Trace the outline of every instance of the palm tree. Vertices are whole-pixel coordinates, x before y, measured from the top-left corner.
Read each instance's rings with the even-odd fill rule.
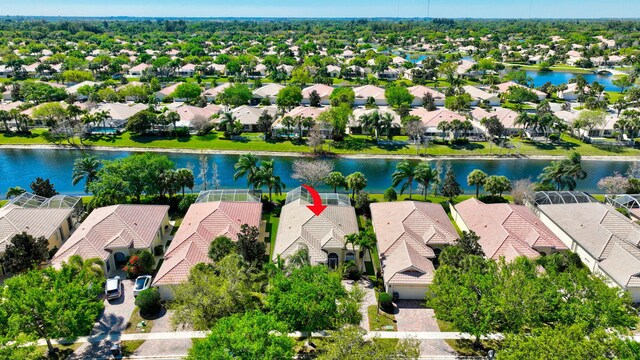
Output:
[[[365,188],[367,184],[367,180],[365,176],[360,172],[356,172],[351,174],[346,177],[347,188],[352,190],[352,199],[355,199],[355,193]]]
[[[237,163],[234,166],[235,172],[233,177],[234,181],[246,175],[249,186],[250,184],[255,191],[255,186],[257,179],[258,172],[258,168],[257,164],[258,160],[256,156],[249,153],[240,156]]]
[[[257,176],[256,182],[256,186],[260,187],[264,186],[268,188],[269,192],[269,201],[272,202],[272,191],[279,195],[283,192],[281,191],[287,187],[278,175],[277,177],[274,172],[274,160],[270,160],[262,162],[258,171]]]
[[[79,273],[86,273],[91,274],[98,277],[104,277],[104,261],[98,258],[90,258],[85,260],[79,255],[72,255],[68,260],[68,264]]]
[[[282,125],[286,127],[287,131],[287,138],[290,139],[291,132],[291,128],[295,125],[295,120],[290,116],[285,116],[282,120]]]
[[[442,135],[442,139],[444,142],[446,134],[451,130],[451,125],[446,121],[442,121],[437,124],[437,130],[441,131]]]
[[[390,137],[393,122],[394,118],[392,114],[388,112],[384,112],[380,117],[380,125],[381,129],[385,129],[388,141],[389,140],[391,140],[391,135]]]
[[[309,251],[307,247],[301,247],[295,252],[287,258],[287,267],[290,269],[300,268],[311,265]]]
[[[370,132],[374,131],[375,135],[376,143],[379,139],[379,135],[381,124],[381,119],[380,115],[378,111],[373,111],[372,113],[360,115],[359,121],[364,130]]]
[[[185,187],[191,189],[189,190],[193,191],[194,183],[194,176],[193,171],[185,168],[180,169],[176,170],[176,174],[179,185],[181,187],[182,191],[182,195],[184,196],[185,192]]]
[[[325,180],[326,184],[334,189],[334,193],[337,193],[337,188],[340,187],[346,187],[346,180],[344,176],[341,172],[335,171],[329,174]]]
[[[479,189],[484,183],[487,177],[487,174],[481,170],[477,169],[475,169],[468,175],[467,180],[468,185],[471,186],[475,185],[476,187],[476,199],[479,195]]]
[[[564,172],[566,176],[570,177],[573,181],[568,184],[570,190],[573,191],[577,185],[577,180],[582,180],[586,178],[587,174],[583,168],[581,162],[581,156],[578,152],[574,151],[568,155],[567,160],[563,160],[564,166]]]
[[[412,198],[413,182],[416,175],[416,169],[409,161],[405,160],[397,164],[396,170],[392,175],[392,186],[395,187],[404,182],[401,188],[401,193],[402,195],[407,188],[409,189],[409,200],[413,199]]]
[[[430,183],[437,178],[439,174],[438,170],[433,168],[427,163],[423,162],[418,165],[415,170],[415,175],[414,180],[422,184],[422,189],[426,201],[426,199]]]
[[[9,112],[5,110],[0,110],[0,121],[3,123],[4,127],[6,133],[10,135],[11,131],[8,125],[8,121],[12,120],[11,119],[11,116]]]
[[[176,125],[179,120],[180,122],[180,116],[177,112],[173,111],[169,111],[165,116],[167,122],[172,124],[173,126],[173,130],[175,135],[176,133]]]
[[[72,184],[76,185],[85,178],[85,185],[84,190],[87,194],[90,183],[98,179],[98,173],[103,163],[95,156],[88,155],[81,158],[75,160],[74,165],[72,176]]]
[[[19,186],[14,186],[16,187],[10,187],[7,192],[6,195],[6,199],[10,199],[12,197],[16,197],[26,192],[27,191]]]

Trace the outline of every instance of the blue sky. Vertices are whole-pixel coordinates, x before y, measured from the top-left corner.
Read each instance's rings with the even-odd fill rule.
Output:
[[[0,15],[76,16],[125,16],[170,17],[397,17],[427,17],[428,0],[240,0],[45,0],[2,0],[3,8]],[[455,18],[463,17],[486,18],[591,18],[640,16],[640,0],[453,0],[431,0],[429,16]]]

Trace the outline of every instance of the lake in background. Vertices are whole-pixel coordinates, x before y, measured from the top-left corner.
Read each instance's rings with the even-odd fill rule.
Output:
[[[36,177],[49,178],[60,193],[78,195],[83,194],[84,182],[73,187],[71,180],[74,160],[83,156],[83,152],[66,150],[12,149],[0,149],[0,193],[4,198],[4,193],[9,187],[19,186],[28,190],[30,184]],[[467,186],[466,177],[473,169],[480,169],[491,175],[504,175],[511,179],[531,178],[533,181],[550,161],[542,160],[514,159],[512,160],[453,160],[440,162],[443,168],[450,164],[466,193],[474,193],[474,188]],[[335,163],[335,170],[340,171],[345,175],[358,171],[362,172],[368,179],[368,185],[365,190],[372,193],[381,193],[390,186],[392,173],[400,160],[370,159],[353,159],[339,158],[327,160]],[[625,173],[630,163],[623,161],[585,161],[583,165],[588,174],[587,180],[579,181],[578,190],[598,193],[596,183],[600,178],[611,175],[616,171]],[[246,180],[233,181],[234,166],[239,155],[206,155],[209,162],[209,177],[211,179],[213,164],[217,164],[219,180],[223,188],[247,188]],[[300,182],[290,177],[292,162],[297,158],[289,157],[274,157],[276,173],[281,176],[288,190],[299,186]],[[180,168],[187,167],[188,162],[193,165],[195,175],[199,174],[199,154],[165,153]],[[95,151],[91,153],[102,159],[110,160],[127,156],[132,152]],[[196,179],[196,191],[201,186],[200,181]],[[326,186],[319,190],[330,190]],[[435,166],[436,160],[430,162]],[[270,159],[265,156],[259,159]]]

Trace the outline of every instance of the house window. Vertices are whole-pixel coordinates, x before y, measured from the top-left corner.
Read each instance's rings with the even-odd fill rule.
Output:
[[[330,269],[336,269],[338,266],[339,261],[339,257],[338,255],[334,253],[330,253],[328,256],[328,265]]]
[[[345,261],[355,261],[355,254],[352,252],[348,252],[345,257]]]

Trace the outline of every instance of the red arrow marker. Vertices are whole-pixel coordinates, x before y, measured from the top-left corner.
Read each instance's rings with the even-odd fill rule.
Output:
[[[306,206],[317,216],[319,216],[327,207],[328,206],[322,204],[322,201],[320,196],[318,192],[313,188],[307,185],[302,185],[302,187],[306,189],[311,195],[312,197],[313,203],[314,204]]]

